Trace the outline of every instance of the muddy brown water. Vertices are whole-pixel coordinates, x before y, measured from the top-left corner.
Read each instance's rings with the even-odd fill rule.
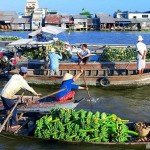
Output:
[[[109,89],[103,88],[103,89],[95,87],[89,87],[89,91],[92,98],[90,100],[87,93],[87,91],[83,90],[78,91],[77,90],[75,99],[79,99],[85,97],[85,100],[80,103],[77,107],[76,109],[82,109],[96,111],[104,112],[109,113],[113,113],[124,119],[130,120],[131,122],[140,121],[150,122],[150,93],[149,86],[145,86],[143,87],[136,88],[126,89],[128,88],[120,89]],[[90,149],[97,150],[113,150],[118,149],[116,150],[130,149],[141,150],[146,148],[144,147],[139,146],[133,147],[126,147],[114,146],[116,147],[109,146],[87,145],[75,145],[55,144],[51,144],[47,142],[36,141],[24,139],[19,139],[4,137],[0,136],[0,149],[7,150],[37,150],[44,149],[42,150],[52,149],[50,150],[56,149],[60,150],[67,149],[78,150],[76,149],[92,150]],[[36,91],[41,93],[44,95],[50,94],[58,89],[58,87],[50,86],[44,86],[40,87],[35,85],[33,86],[36,90]],[[2,90],[2,86],[0,84],[1,88]]]

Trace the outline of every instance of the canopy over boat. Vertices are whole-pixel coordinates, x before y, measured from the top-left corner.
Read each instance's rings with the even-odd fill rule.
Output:
[[[30,36],[35,36],[41,33],[42,32],[48,33],[51,34],[56,35],[65,31],[65,29],[60,27],[53,26],[49,25],[50,26],[43,27],[39,29],[28,34]]]
[[[51,38],[47,40],[46,38],[44,41],[39,41],[38,39],[34,39],[30,38],[32,39],[20,39],[16,41],[9,43],[8,46],[13,46],[28,45],[45,45],[51,43],[55,40],[55,38]],[[49,25],[49,26],[44,27],[40,28],[39,29],[28,34],[30,37],[34,37],[43,33],[54,35],[56,35],[65,31],[65,29],[60,27],[57,27]]]

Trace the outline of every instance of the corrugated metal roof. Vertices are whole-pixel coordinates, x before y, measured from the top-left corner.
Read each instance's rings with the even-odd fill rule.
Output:
[[[87,17],[83,15],[73,15],[73,18],[76,19],[87,19]]]
[[[18,18],[18,16],[16,12],[14,11],[0,11],[0,21],[7,21],[12,22],[14,18]]]
[[[114,18],[115,20],[115,22],[131,22],[131,20],[130,19],[122,18]]]
[[[45,19],[45,23],[56,24],[60,24],[61,20],[61,16],[57,14],[50,14],[48,15],[47,15]]]
[[[30,23],[30,19],[28,18],[15,18],[12,22],[12,23],[16,24],[23,23],[21,24]]]
[[[71,18],[74,18],[70,15],[61,15],[61,23],[71,23],[72,24],[73,23],[73,19]]]
[[[13,17],[11,16],[0,16],[0,21],[10,21],[10,23],[13,19]]]
[[[18,16],[16,12],[14,11],[0,11],[0,16],[12,16],[14,18],[18,18]]]
[[[100,13],[102,14],[96,14],[97,17],[100,18],[100,23],[115,23],[115,19],[111,16],[108,14]]]

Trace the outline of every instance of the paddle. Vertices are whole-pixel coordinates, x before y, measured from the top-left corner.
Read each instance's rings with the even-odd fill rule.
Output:
[[[44,96],[37,100],[38,101],[41,99],[43,99],[54,95],[65,90],[65,88],[61,89],[52,93],[48,95]]]
[[[85,71],[83,74],[83,79],[86,89],[88,96],[90,100],[90,106],[91,112],[93,108],[92,107],[92,98],[88,89],[88,88],[85,78]],[[81,71],[82,69],[82,68],[80,64],[79,63],[80,69]]]
[[[20,100],[19,98],[15,104],[6,118],[0,128],[0,133],[1,133],[4,127],[9,119],[12,115],[13,112],[17,106],[20,101]],[[25,95],[24,94],[24,92],[23,92],[21,96]]]

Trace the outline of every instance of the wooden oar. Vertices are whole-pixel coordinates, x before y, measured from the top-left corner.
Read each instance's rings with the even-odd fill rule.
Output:
[[[57,91],[56,91],[48,95],[44,96],[37,100],[38,102],[38,100],[46,98],[54,95],[65,90],[65,88],[62,89]]]
[[[91,112],[93,108],[92,107],[92,98],[88,89],[88,88],[85,78],[85,71],[83,74],[83,78],[85,85],[88,96],[90,100],[90,106]],[[80,69],[81,70],[82,69],[81,65],[79,63]]]
[[[13,112],[17,106],[20,101],[20,100],[19,98],[15,104],[6,118],[0,128],[0,133],[1,133],[4,127],[9,119],[12,115]]]

